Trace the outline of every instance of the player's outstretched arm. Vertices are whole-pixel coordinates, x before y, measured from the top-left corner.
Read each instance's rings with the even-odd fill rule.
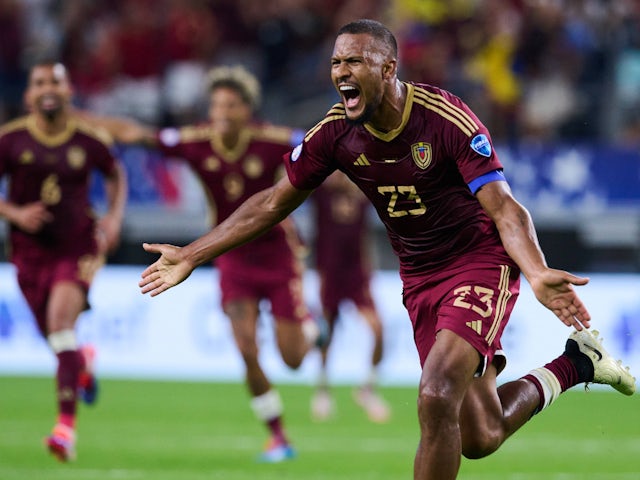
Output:
[[[139,285],[143,294],[149,293],[153,297],[174,286],[182,282],[189,276],[196,266],[188,263],[180,253],[182,248],[167,244],[152,244],[144,243],[143,248],[148,252],[160,254],[160,258],[154,263],[145,269],[142,274],[142,278]]]
[[[553,269],[548,267],[538,241],[534,226],[528,211],[514,199],[507,183],[502,181],[494,181],[483,186],[476,195],[486,212],[496,224],[503,244],[507,252],[518,265],[529,283],[537,299],[550,310],[565,324],[579,330],[590,327],[590,316],[585,306],[574,290],[573,285],[585,285],[590,279],[579,277],[564,271]]]
[[[185,280],[196,267],[212,260],[218,256],[263,234],[285,218],[306,199],[311,191],[296,189],[285,176],[274,186],[257,193],[246,200],[231,216],[204,235],[188,245],[181,248],[170,245],[144,244],[145,250],[161,254],[160,258],[142,273],[142,279],[139,283],[142,292],[155,296]]]

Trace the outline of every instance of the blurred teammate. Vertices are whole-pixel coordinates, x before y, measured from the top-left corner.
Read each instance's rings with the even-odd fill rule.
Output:
[[[459,97],[433,86],[400,81],[397,76],[397,43],[387,27],[372,20],[359,20],[343,26],[338,32],[331,60],[331,77],[341,99],[293,151],[286,162],[288,177],[247,200],[229,219],[183,249],[171,245],[145,244],[145,249],[162,255],[142,273],[141,290],[154,296],[183,281],[195,267],[257,235],[291,213],[336,169],[342,170],[369,197],[385,226],[399,260],[404,302],[411,319],[422,369],[418,395],[420,439],[414,462],[414,479],[455,479],[463,455],[475,459],[489,455],[534,415],[547,407],[565,390],[581,382],[604,383],[629,396],[636,390],[635,378],[605,351],[595,332],[590,332],[590,315],[572,286],[586,284],[588,279],[547,267],[529,213],[512,195],[486,129]],[[574,331],[569,336],[564,354],[517,380],[497,386],[497,377],[506,363],[499,340],[519,293],[520,271],[525,276],[538,300]]]
[[[49,451],[63,462],[75,457],[75,426],[78,396],[88,404],[96,401],[97,386],[92,367],[94,352],[90,346],[79,348],[74,327],[80,313],[88,308],[88,291],[95,273],[104,262],[106,254],[118,245],[126,198],[126,180],[123,168],[111,154],[107,132],[99,132],[70,112],[72,88],[63,64],[46,62],[35,65],[30,72],[25,98],[30,113],[3,126],[0,132],[0,176],[6,175],[9,180],[7,199],[0,199],[0,215],[9,222],[10,259],[16,267],[19,285],[35,317],[40,331],[57,357],[57,386],[58,418],[51,434],[46,440]],[[95,171],[103,173],[109,210],[98,220],[92,211],[89,199],[90,175]]]
[[[301,136],[290,128],[254,122],[254,113],[260,102],[260,88],[257,79],[242,67],[218,67],[209,73],[209,122],[203,125],[164,129],[157,134],[153,130],[127,120],[115,118],[95,118],[91,120],[110,130],[117,141],[158,146],[165,156],[186,161],[201,180],[209,200],[213,226],[224,220],[251,195],[272,185],[284,173],[282,157]],[[267,425],[271,436],[259,460],[267,462],[277,462],[291,458],[295,455],[283,426],[283,405],[279,394],[267,377],[260,364],[257,332],[261,300],[269,299],[275,323],[275,337],[283,360],[291,368],[298,368],[307,352],[319,338],[319,329],[311,318],[304,302],[302,284],[304,248],[292,219],[284,219],[259,239],[217,258],[214,263],[219,272],[222,308],[230,320],[235,340],[246,367],[246,381],[251,397],[251,406],[257,417]]]
[[[377,368],[383,357],[383,326],[370,292],[371,269],[369,262],[369,241],[367,216],[369,201],[355,185],[342,172],[334,172],[312,195],[316,208],[316,232],[315,239],[316,267],[320,280],[320,297],[324,315],[329,327],[329,339],[331,339],[339,316],[339,308],[342,302],[351,301],[373,334],[373,346],[369,373],[364,385],[354,391],[354,399],[365,411],[371,421],[382,423],[389,419],[391,409],[377,391]],[[321,422],[334,414],[335,404],[330,392],[327,365],[329,342],[321,348],[321,366],[318,383],[311,404],[312,417]]]

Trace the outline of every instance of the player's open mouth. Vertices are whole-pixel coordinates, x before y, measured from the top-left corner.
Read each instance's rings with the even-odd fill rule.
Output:
[[[358,104],[360,99],[360,91],[355,86],[349,85],[343,85],[339,87],[340,94],[341,93],[343,98],[343,102],[346,108],[351,109],[355,108]]]
[[[43,95],[40,100],[40,104],[43,109],[50,109],[57,108],[59,104],[59,100],[56,96],[50,95]]]

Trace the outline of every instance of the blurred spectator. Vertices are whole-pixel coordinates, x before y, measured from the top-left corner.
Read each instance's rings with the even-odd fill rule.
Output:
[[[162,95],[166,117],[162,123],[176,125],[191,123],[205,116],[207,99],[203,93],[205,89],[205,79],[208,66],[217,50],[221,35],[217,20],[205,0],[169,0],[169,7],[165,29],[164,49],[167,64],[162,79]]]
[[[18,106],[12,85],[21,84],[22,65],[33,56],[59,54],[77,80],[77,101],[102,113],[129,115],[152,124],[189,123],[202,115],[201,83],[204,70],[219,63],[242,64],[257,72],[266,89],[262,117],[304,127],[337,98],[326,76],[326,60],[336,26],[356,17],[369,17],[393,24],[404,54],[399,63],[405,79],[436,84],[462,97],[481,117],[497,141],[578,139],[613,141],[627,139],[638,128],[634,113],[640,105],[640,5],[636,0],[422,0],[184,0],[24,0],[0,0],[0,115],[13,116]]]
[[[26,79],[26,72],[22,66],[21,55],[25,47],[24,41],[25,35],[23,21],[23,6],[18,0],[0,0],[0,123],[4,123],[10,119],[16,117],[22,110],[22,93]]]

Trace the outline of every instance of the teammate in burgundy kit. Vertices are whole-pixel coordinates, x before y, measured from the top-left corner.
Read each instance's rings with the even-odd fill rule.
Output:
[[[98,131],[70,112],[72,90],[64,65],[57,63],[40,63],[31,68],[25,99],[31,113],[4,125],[0,131],[0,175],[9,179],[7,199],[0,199],[0,215],[9,222],[9,258],[16,268],[19,285],[35,317],[40,331],[57,357],[57,385],[58,419],[46,443],[52,454],[62,461],[72,460],[75,455],[75,422],[78,396],[87,403],[95,403],[97,388],[92,365],[95,352],[91,346],[79,347],[75,332],[75,324],[81,312],[88,308],[88,291],[95,273],[105,261],[106,254],[118,245],[126,197],[126,181],[124,170],[111,153],[108,133]],[[104,176],[108,201],[108,212],[99,220],[92,211],[89,199],[90,176],[95,170]]]
[[[259,83],[253,75],[242,67],[217,67],[209,73],[209,120],[207,124],[163,129],[157,134],[151,129],[126,119],[92,116],[89,120],[107,129],[117,141],[128,143],[143,143],[160,148],[165,157],[184,160],[198,176],[206,192],[214,225],[224,220],[251,195],[273,185],[284,173],[282,158],[304,134],[287,127],[255,122],[253,117],[260,100]],[[268,426],[271,436],[259,460],[267,462],[278,462],[295,456],[282,424],[283,405],[278,392],[271,384],[259,362],[259,350],[256,338],[261,300],[268,298],[275,321],[276,340],[284,362],[291,368],[298,368],[309,349],[314,347],[320,333],[304,302],[302,284],[304,247],[292,219],[284,219],[258,239],[216,258],[214,262],[219,271],[222,307],[231,321],[234,337],[245,364],[247,386],[252,397],[251,404],[256,416]]]
[[[418,395],[420,439],[414,462],[414,479],[455,479],[463,456],[476,459],[491,454],[512,434],[568,388],[582,382],[604,383],[629,396],[636,390],[635,378],[605,351],[595,332],[590,332],[590,315],[572,286],[586,284],[588,279],[548,267],[537,241],[535,230],[527,210],[513,198],[486,128],[459,98],[436,87],[399,81],[397,77],[397,44],[391,32],[381,23],[363,19],[343,26],[338,32],[331,60],[331,77],[342,99],[307,135],[286,161],[288,177],[247,200],[228,220],[184,248],[148,243],[145,249],[162,255],[142,273],[141,291],[155,296],[183,281],[195,267],[264,231],[296,209],[335,169],[343,171],[367,195],[387,229],[391,244],[399,259],[404,301],[412,322],[422,369]],[[560,357],[520,378],[497,387],[497,377],[506,363],[499,340],[518,296],[520,272],[525,276],[538,300],[573,330]]]
[[[367,199],[357,187],[341,172],[334,172],[311,196],[316,208],[315,254],[316,266],[320,281],[320,298],[324,316],[328,324],[331,339],[340,311],[340,306],[347,302],[351,302],[372,332],[373,340],[369,370],[364,384],[352,392],[354,399],[365,411],[372,422],[385,423],[390,417],[390,408],[377,390],[378,367],[383,357],[383,325],[371,294],[370,236],[368,216],[370,205]],[[329,342],[321,348],[321,366],[318,383],[311,404],[312,417],[320,422],[335,415],[335,403],[330,391],[327,365],[329,346]]]

